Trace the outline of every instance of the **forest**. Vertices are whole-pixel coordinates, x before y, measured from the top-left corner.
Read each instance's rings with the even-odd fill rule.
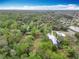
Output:
[[[76,23],[76,21],[73,23],[70,22],[74,19],[76,19],[70,16],[57,14],[55,14],[55,13],[51,11],[49,12],[50,11],[42,12],[37,12],[33,11],[29,12],[25,11],[27,12],[19,11],[20,12],[14,11],[0,11],[0,59],[79,59],[79,33],[77,33],[73,36],[75,36],[77,40],[75,41],[74,42],[75,38],[74,39],[71,37],[67,35],[63,38],[63,39],[62,41],[62,37],[56,34],[56,30],[57,31],[67,32],[68,26],[73,25],[79,26]],[[58,49],[47,36],[48,33],[54,34],[59,41],[60,46]]]

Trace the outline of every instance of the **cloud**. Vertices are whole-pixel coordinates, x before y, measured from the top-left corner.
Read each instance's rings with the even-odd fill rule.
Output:
[[[0,7],[0,9],[4,10],[8,9],[6,10],[79,10],[79,5],[71,4],[67,4],[69,5],[57,5],[45,6],[28,6],[18,7],[14,6],[6,7]]]

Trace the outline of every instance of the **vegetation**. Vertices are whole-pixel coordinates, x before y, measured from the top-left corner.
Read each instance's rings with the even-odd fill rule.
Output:
[[[75,35],[79,40],[79,33],[78,31]]]
[[[47,35],[47,33],[51,33],[53,29],[54,30],[56,31],[57,30],[66,31],[67,29],[66,27],[68,26],[66,25],[63,26],[61,22],[58,21],[60,20],[56,20],[61,18],[61,16],[55,15],[54,14],[54,17],[52,12],[52,15],[48,12],[49,13],[38,13],[40,14],[36,13],[16,12],[0,12],[0,58],[3,59],[70,59],[74,58],[75,54],[75,50],[71,47],[69,42],[71,41],[68,41],[68,37],[65,37],[63,41],[62,41],[61,37],[57,36],[57,38],[60,42],[60,47],[61,47],[60,49],[56,48],[48,38]],[[79,37],[77,33],[76,35],[78,37]],[[54,18],[50,17],[50,16],[53,16],[53,17]],[[62,17],[64,17],[63,15]]]

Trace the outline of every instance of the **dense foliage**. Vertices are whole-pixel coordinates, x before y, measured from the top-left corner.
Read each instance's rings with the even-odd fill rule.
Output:
[[[38,13],[40,14],[34,13],[27,13],[23,12],[25,13],[16,12],[12,13],[14,12],[1,12],[0,15],[0,58],[3,59],[70,59],[74,58],[75,54],[75,50],[70,46],[68,41],[68,37],[65,37],[63,41],[60,40],[62,40],[61,37],[57,36],[57,37],[59,40],[61,44],[60,45],[60,49],[56,48],[48,38],[47,35],[47,33],[51,33],[53,29],[54,30],[60,30],[64,31],[66,30],[66,26],[65,28],[61,23],[59,25],[59,21],[57,19],[61,18],[57,16],[52,15],[54,14],[51,15],[51,13]],[[50,17],[50,15],[55,17],[53,21],[53,18]],[[54,20],[56,19],[57,21]]]
[[[75,35],[79,40],[79,33],[78,31]]]

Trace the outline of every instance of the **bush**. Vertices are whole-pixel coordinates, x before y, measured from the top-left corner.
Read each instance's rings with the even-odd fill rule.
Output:
[[[50,51],[52,50],[47,50],[46,53],[49,59],[67,59],[67,58],[64,53],[54,52]]]
[[[7,40],[2,39],[1,41],[0,39],[0,47],[3,47],[8,45],[8,44]]]
[[[78,31],[75,35],[79,40],[79,33]]]
[[[68,46],[69,44],[68,40],[64,40],[59,43],[63,46]]]
[[[28,49],[29,45],[25,43],[20,43],[16,45],[15,43],[14,48],[15,50],[17,55],[19,56],[25,53],[26,52],[30,52],[25,50]]]
[[[53,45],[51,41],[47,41],[49,42],[41,42],[39,48],[44,49],[42,50],[47,50],[48,48],[53,51],[53,50],[56,51],[57,50],[55,46]]]
[[[51,59],[69,59],[64,55],[66,54],[60,53],[52,53],[52,55],[51,57],[50,55]]]
[[[42,59],[39,54],[36,54],[30,53],[29,59]]]
[[[68,56],[70,57],[74,57],[75,56],[75,52],[74,49],[69,47],[67,50],[68,52]]]
[[[4,59],[6,57],[4,55],[0,54],[0,59]]]

